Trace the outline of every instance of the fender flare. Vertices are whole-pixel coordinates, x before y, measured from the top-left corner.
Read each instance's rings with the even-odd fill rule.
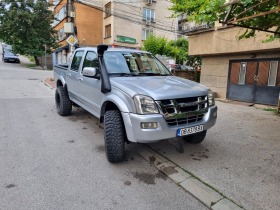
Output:
[[[101,107],[100,114],[101,117],[103,117],[105,113],[105,109],[107,104],[109,103],[113,103],[121,112],[127,112],[125,113],[131,112],[128,110],[130,110],[128,106],[127,105],[124,100],[119,97],[115,95],[111,94],[112,95],[108,95],[108,98],[107,96],[106,101],[104,101]]]

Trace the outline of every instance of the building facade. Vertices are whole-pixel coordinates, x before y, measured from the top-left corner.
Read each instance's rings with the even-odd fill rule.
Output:
[[[110,47],[121,47],[137,49],[141,48],[143,45],[143,41],[152,34],[159,36],[163,36],[170,40],[177,38],[176,30],[177,26],[175,19],[170,18],[173,13],[168,9],[172,4],[167,1],[143,0],[145,1],[125,0],[127,1],[107,0],[98,1],[92,0],[53,0],[54,5],[53,9],[55,18],[53,26],[58,32],[58,42],[61,48],[55,49],[53,56],[54,64],[61,63],[67,63],[74,49],[78,47],[91,46],[96,46],[99,44],[106,44]],[[70,47],[66,40],[72,34],[78,41],[74,47]]]
[[[167,9],[171,6],[171,2],[165,1],[145,0],[141,1],[129,0],[124,1],[108,0],[104,0],[103,3],[104,12],[103,17],[104,17],[103,24],[103,43],[110,45],[110,46],[134,48],[139,48],[143,46],[143,42],[146,38],[152,34],[159,36],[163,36],[169,39],[175,39],[176,33],[175,35],[176,24],[175,19],[169,18],[173,13]]]
[[[54,21],[53,25],[54,29],[58,32],[58,43],[60,46],[59,48],[54,50],[53,57],[53,64],[63,63],[67,63],[71,55],[73,50],[78,46],[95,46],[102,43],[102,30],[103,14],[102,9],[99,5],[86,4],[88,3],[83,1],[65,0],[54,0],[53,3]],[[72,47],[68,44],[66,40],[72,34],[77,40],[77,44]]]
[[[221,25],[211,26],[202,24],[201,26],[191,26],[185,25],[182,31],[185,35],[189,35],[189,55],[198,55],[202,56],[202,62],[200,82],[211,88],[217,95],[217,97],[254,103],[269,104],[276,105],[279,97],[280,87],[280,44],[279,40],[266,43],[263,41],[271,34],[263,32],[257,32],[255,38],[243,39],[239,40],[238,38],[246,29],[235,27],[224,27]]]

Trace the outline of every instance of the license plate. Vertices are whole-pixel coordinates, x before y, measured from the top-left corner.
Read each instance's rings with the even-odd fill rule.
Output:
[[[197,125],[199,126],[195,126],[186,128],[178,129],[177,132],[177,136],[183,136],[192,134],[197,133],[203,131],[203,125]]]

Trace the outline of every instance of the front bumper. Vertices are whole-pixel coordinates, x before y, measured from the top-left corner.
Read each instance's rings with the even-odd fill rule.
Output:
[[[177,131],[178,129],[190,127],[198,125],[204,125],[204,130],[208,130],[210,128],[215,125],[217,117],[217,106],[211,106],[201,121],[194,123],[185,124],[185,125],[168,126],[164,118],[161,114],[142,115],[131,113],[121,113],[124,121],[127,137],[129,141],[133,142],[150,143],[155,142],[166,139],[173,138],[177,137]],[[141,122],[157,122],[158,127],[155,129],[141,129]]]

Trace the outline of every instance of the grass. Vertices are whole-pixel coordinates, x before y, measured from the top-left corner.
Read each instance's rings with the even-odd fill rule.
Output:
[[[35,62],[35,60],[33,56],[27,56],[28,58],[31,62]]]
[[[277,108],[265,108],[262,110],[272,112],[276,114],[280,114],[277,112]]]

